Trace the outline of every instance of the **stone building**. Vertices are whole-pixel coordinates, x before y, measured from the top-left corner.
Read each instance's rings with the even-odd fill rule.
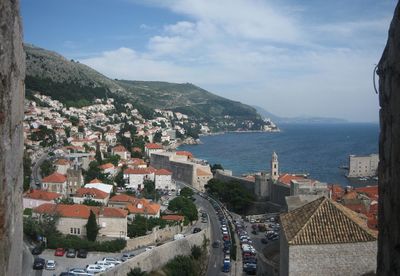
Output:
[[[349,158],[349,170],[348,177],[369,177],[376,176],[377,174],[379,159],[379,155],[377,154],[372,154],[368,156],[360,156],[350,155]]]
[[[358,214],[339,204],[325,197],[320,198],[280,216],[281,224],[280,257],[280,275],[284,276],[289,275],[361,275],[375,272],[376,266],[377,242],[377,237],[376,233],[368,228],[365,223]]]
[[[82,170],[76,166],[73,167],[75,168],[71,168],[67,170],[67,193],[68,195],[75,194],[77,190],[78,189],[82,187],[84,183],[84,179],[82,174]]]

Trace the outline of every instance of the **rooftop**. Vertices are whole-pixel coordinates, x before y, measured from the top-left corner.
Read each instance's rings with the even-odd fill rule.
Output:
[[[54,173],[42,179],[42,182],[45,183],[62,183],[66,182],[67,179],[65,175],[55,172]]]

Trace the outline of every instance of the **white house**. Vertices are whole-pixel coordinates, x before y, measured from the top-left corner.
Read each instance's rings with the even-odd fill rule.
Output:
[[[111,175],[109,176],[114,176],[117,172],[117,170],[115,166],[111,163],[108,163],[104,164],[99,166],[99,167],[102,173],[107,174]]]
[[[61,174],[66,174],[68,169],[72,166],[70,166],[70,161],[69,161],[66,159],[59,159],[55,162],[56,170],[57,172]]]
[[[120,145],[115,147],[112,149],[112,154],[120,156],[122,160],[126,160],[130,158],[131,158],[130,152],[124,147],[124,146]]]
[[[165,169],[160,169],[155,172],[155,188],[161,190],[175,190],[176,188],[176,186],[174,182],[172,182],[172,172],[169,171]]]
[[[55,172],[54,173],[42,179],[42,189],[52,192],[61,193],[59,194],[66,195],[67,191],[67,178],[65,175]]]
[[[140,169],[128,168],[124,170],[123,175],[123,177],[126,183],[126,188],[131,188],[136,190],[140,190],[144,187],[142,183],[146,180],[149,180],[154,181],[155,175],[155,169],[151,167],[148,168],[142,169]]]
[[[145,145],[145,152],[146,156],[151,157],[149,156],[153,153],[159,152],[163,152],[164,150],[162,146],[158,144],[153,143],[149,143]]]
[[[111,193],[113,189],[113,185],[105,184],[101,182],[101,181],[97,179],[93,179],[90,183],[84,185],[85,188],[95,188],[99,190],[109,194]]]
[[[81,204],[86,200],[92,200],[102,204],[103,205],[107,205],[110,195],[110,194],[100,190],[96,188],[88,188],[84,187],[86,188],[81,188],[77,190],[75,194],[72,197],[73,201],[77,204]]]
[[[34,208],[39,206],[45,203],[55,203],[59,198],[60,200],[63,196],[62,195],[57,193],[45,191],[43,190],[31,190],[31,191],[23,196],[23,208]]]

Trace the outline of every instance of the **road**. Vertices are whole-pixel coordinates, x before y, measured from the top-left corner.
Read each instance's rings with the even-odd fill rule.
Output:
[[[210,202],[204,198],[196,194],[195,195],[195,200],[196,198],[195,204],[198,206],[208,214],[208,223],[210,223],[211,234],[211,238],[210,243],[212,243],[217,240],[221,241],[221,246],[222,243],[221,225],[216,213],[216,212]],[[210,255],[208,263],[207,271],[207,275],[213,276],[220,275],[228,275],[227,273],[223,273],[222,268],[224,255],[222,246],[219,248],[215,248],[211,247]],[[181,187],[187,187],[192,188],[191,186],[177,181],[177,185]]]
[[[41,183],[40,168],[41,164],[48,158],[48,155],[46,151],[36,160],[34,160],[32,161],[36,163],[34,165],[32,168],[32,175],[31,188],[35,189],[40,188],[35,184],[38,183],[42,184]]]

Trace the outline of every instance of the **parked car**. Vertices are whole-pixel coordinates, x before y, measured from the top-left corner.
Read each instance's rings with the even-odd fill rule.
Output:
[[[62,272],[58,275],[61,276],[75,276],[75,274],[71,272]]]
[[[103,267],[107,270],[112,268],[115,267],[115,264],[112,264],[105,261],[96,261],[95,264]]]
[[[136,255],[132,253],[124,253],[121,258],[121,261],[125,262],[126,260],[130,259]]]
[[[201,230],[202,229],[197,227],[193,229],[193,233],[197,233],[201,231]]]
[[[70,269],[69,272],[72,273],[74,274],[72,275],[92,275],[85,270],[86,269],[80,268],[72,268],[74,269]]]
[[[42,253],[43,251],[43,247],[39,245],[37,246],[36,246],[32,249],[31,253],[34,255],[38,255]]]
[[[111,264],[117,265],[122,263],[122,262],[114,258],[106,257],[102,259],[104,260],[103,261],[107,262]]]
[[[42,270],[45,266],[45,259],[37,257],[38,258],[35,258],[33,265],[33,269],[38,270]]]
[[[212,245],[213,248],[219,248],[220,244],[220,241],[214,241]]]
[[[47,260],[45,265],[45,269],[48,270],[55,270],[56,266],[56,262],[53,260]]]
[[[58,256],[64,256],[65,252],[65,249],[63,248],[58,248],[55,250],[55,254],[53,255]]]
[[[76,256],[76,250],[71,248],[69,249],[68,249],[66,253],[66,257],[71,258],[75,258]]]
[[[77,255],[78,258],[87,258],[87,253],[88,253],[86,249],[79,249]]]
[[[102,267],[103,266],[92,264],[90,264],[86,266],[86,272],[91,273],[98,273],[106,271],[106,268]]]

